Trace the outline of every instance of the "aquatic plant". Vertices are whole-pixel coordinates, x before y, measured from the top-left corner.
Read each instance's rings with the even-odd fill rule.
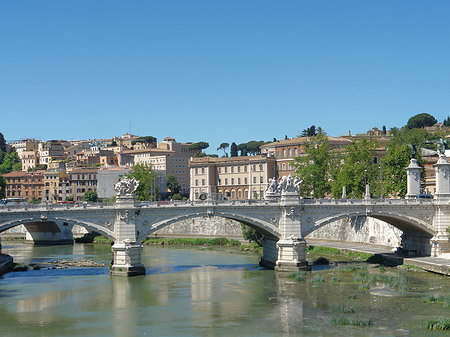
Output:
[[[355,313],[355,308],[350,306],[346,304],[340,304],[332,307],[332,312],[337,313],[347,314],[351,313]]]
[[[445,331],[450,330],[450,318],[434,318],[432,319],[431,319],[426,322],[426,329],[431,330],[441,330]]]
[[[339,316],[337,317],[333,317],[332,319],[332,323],[338,325],[348,325],[359,326],[364,327],[373,325],[373,320],[369,317],[358,316],[354,317]]]

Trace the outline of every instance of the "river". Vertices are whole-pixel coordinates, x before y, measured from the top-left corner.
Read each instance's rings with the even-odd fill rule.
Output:
[[[445,332],[424,330],[424,321],[433,317],[450,317],[450,304],[425,303],[423,299],[428,294],[450,296],[450,277],[409,270],[403,274],[408,280],[408,290],[400,289],[376,281],[366,288],[354,280],[356,275],[390,274],[398,271],[387,268],[382,271],[371,268],[353,271],[332,269],[311,272],[301,281],[258,267],[258,256],[241,254],[230,249],[218,250],[162,248],[144,247],[143,259],[148,275],[128,278],[110,277],[108,267],[90,268],[46,269],[9,273],[0,280],[0,336],[331,336],[446,336]],[[37,246],[3,241],[3,252],[14,256],[15,262],[30,263],[43,263],[60,259],[75,260],[88,259],[109,265],[112,256],[109,245],[80,244],[57,246]],[[336,324],[336,316],[371,320],[371,326],[356,326]]]

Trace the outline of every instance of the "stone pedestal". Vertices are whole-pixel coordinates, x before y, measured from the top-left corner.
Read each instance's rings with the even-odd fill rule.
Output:
[[[278,250],[278,257],[275,268],[276,271],[283,271],[290,272],[300,270],[310,269],[306,260],[306,241],[301,238],[291,237],[290,238],[279,240],[277,244]]]
[[[280,200],[281,195],[279,194],[281,193],[273,192],[265,192],[264,195],[264,199],[268,201],[276,201]]]
[[[116,208],[129,208],[129,207],[133,208],[137,206],[136,203],[136,199],[135,195],[126,195],[124,196],[119,196],[116,198],[116,202],[115,204]]]
[[[435,198],[450,198],[450,162],[449,164],[445,156],[446,155],[441,154],[439,159],[437,163],[433,165],[436,171],[436,185]]]
[[[417,159],[412,158],[410,162],[410,165],[406,168],[407,172],[407,190],[406,199],[412,199],[416,198],[419,193],[420,195],[420,191],[421,173],[422,167],[418,165]]]
[[[113,264],[111,268],[111,275],[126,276],[130,276],[145,275],[146,271],[144,266],[141,262],[141,255],[143,246],[136,242],[133,242],[129,240],[124,240],[123,242],[114,244],[112,247],[112,250],[114,255],[113,260]]]

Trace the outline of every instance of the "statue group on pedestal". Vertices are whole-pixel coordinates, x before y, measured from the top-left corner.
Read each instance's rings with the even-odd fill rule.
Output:
[[[283,194],[300,194],[300,186],[302,182],[298,177],[293,177],[290,175],[288,176],[283,176],[278,182],[276,178],[270,178],[267,187],[265,191],[265,197],[279,196]]]
[[[133,178],[132,179],[126,178],[124,178],[114,185],[114,189],[117,193],[117,197],[129,196],[133,196],[135,193],[139,185],[139,181]]]

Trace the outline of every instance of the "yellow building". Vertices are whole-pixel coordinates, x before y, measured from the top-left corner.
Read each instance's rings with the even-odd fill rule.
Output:
[[[201,195],[208,196],[214,196],[224,197],[231,200],[258,199],[262,199],[269,179],[276,176],[276,163],[275,158],[262,155],[256,156],[246,156],[240,157],[218,158],[205,157],[199,158],[191,158],[189,163],[190,171],[190,200],[197,200]]]

